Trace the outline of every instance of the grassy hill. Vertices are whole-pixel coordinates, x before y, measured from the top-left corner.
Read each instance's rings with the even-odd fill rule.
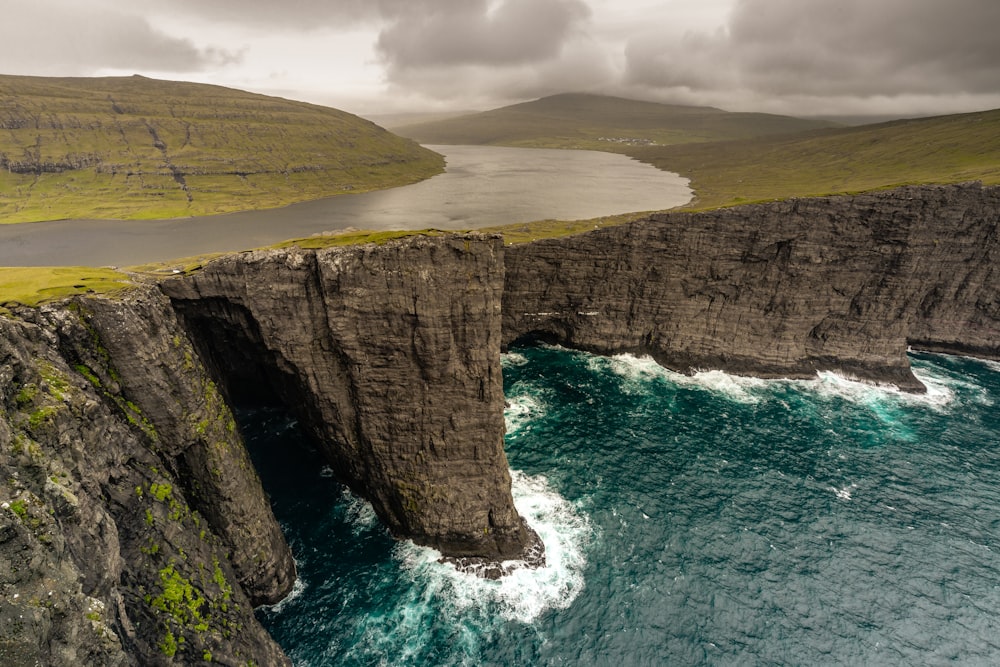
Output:
[[[792,197],[858,192],[905,184],[948,183],[977,180],[990,184],[1000,183],[1000,110],[844,127],[825,121],[752,113],[731,113],[710,107],[675,106],[582,94],[565,94],[447,120],[400,127],[395,131],[425,143],[454,143],[592,149],[622,153],[690,178],[697,197],[688,208],[705,208]]]
[[[738,139],[797,132],[835,126],[832,122],[814,119],[808,120],[762,113],[733,113],[710,107],[669,105],[588,94],[562,94],[466,116],[397,127],[393,131],[426,144],[480,144],[533,147],[578,148],[625,152],[629,147],[652,144],[667,145]]]
[[[798,196],[815,196],[866,191],[906,184],[953,183],[976,180],[989,184],[1000,184],[1000,109],[982,112],[897,121],[874,125],[809,132],[799,135],[748,140],[656,147],[629,147],[628,154],[663,169],[677,172],[691,179],[697,199],[690,207],[706,208]]]
[[[443,158],[351,114],[328,108],[209,85],[155,80],[142,77],[88,78],[49,78],[0,75],[0,223],[72,218],[164,218],[276,207],[299,201],[406,184],[434,175],[443,169]]]

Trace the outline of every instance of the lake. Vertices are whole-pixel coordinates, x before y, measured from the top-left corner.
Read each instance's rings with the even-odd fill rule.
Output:
[[[243,212],[206,217],[134,221],[108,220],[69,220],[0,226],[0,266],[126,266],[214,252],[238,251],[350,227],[369,230],[424,229],[460,230],[546,219],[577,220],[629,212],[663,210],[687,203],[692,195],[687,179],[617,154],[589,151],[471,146],[429,146],[448,158],[445,173],[409,186],[366,193],[344,195],[268,210]]]

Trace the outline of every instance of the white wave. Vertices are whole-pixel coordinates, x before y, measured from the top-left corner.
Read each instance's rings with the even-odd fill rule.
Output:
[[[522,366],[527,364],[528,360],[526,356],[517,352],[509,352],[501,354],[501,363],[503,367],[514,366]]]
[[[723,371],[714,370],[697,372],[692,376],[680,375],[681,380],[678,384],[694,385],[723,395],[734,402],[745,403],[758,403],[761,399],[760,392],[777,383],[784,382],[786,380],[767,380],[759,378],[729,374]]]
[[[366,500],[352,493],[348,488],[344,487],[341,494],[341,498],[345,508],[345,519],[350,524],[355,535],[359,535],[364,532],[379,524],[377,515],[371,504]]]
[[[881,406],[891,405],[904,406],[923,406],[942,411],[954,401],[955,393],[941,377],[916,369],[913,374],[926,386],[926,393],[920,394],[904,392],[894,385],[888,384],[876,384],[849,378],[831,371],[819,372],[817,381],[801,381],[800,387],[811,389],[822,396],[837,397],[855,404],[875,409]]]
[[[956,373],[949,373],[939,367],[922,365],[913,369],[915,376],[928,387],[928,397],[947,394],[948,401],[939,401],[935,404],[941,407],[950,404],[959,391],[969,399],[981,405],[992,406],[994,402],[990,395],[989,390],[975,382],[972,377]],[[996,370],[1000,370],[999,364]]]
[[[857,488],[857,484],[853,483],[852,484],[839,488],[833,487],[829,487],[831,491],[833,491],[837,497],[842,500],[852,500],[852,492]]]
[[[504,620],[531,623],[547,610],[567,608],[584,587],[583,572],[586,562],[585,550],[592,532],[588,519],[550,487],[543,476],[530,477],[518,471],[512,471],[513,492],[515,505],[519,512],[540,537],[546,548],[546,566],[534,569],[520,568],[498,580],[483,579],[457,570],[454,566],[438,562],[440,555],[437,551],[405,541],[395,547],[396,555],[412,574],[415,583],[423,583],[422,600],[438,599],[438,605],[425,605],[427,614],[433,608],[448,610],[460,623],[472,616],[480,624],[493,625],[489,618],[498,616]]]
[[[613,355],[603,362],[597,357],[588,360],[588,367],[597,372],[607,369],[629,382],[637,385],[658,379],[664,379],[678,386],[701,389],[720,394],[732,401],[743,403],[756,403],[761,399],[760,392],[768,387],[770,381],[748,376],[740,376],[717,370],[699,371],[691,375],[687,375],[661,367],[651,356],[636,357],[630,354]]]
[[[527,394],[522,394],[507,398],[504,413],[507,433],[512,433],[517,431],[529,422],[545,415],[545,406],[539,399]]]
[[[602,372],[606,370],[610,370],[617,375],[628,380],[643,382],[659,378],[666,378],[671,372],[658,364],[651,356],[637,356],[630,354],[619,354],[607,357],[590,356],[587,360],[587,365],[590,370],[597,372]]]
[[[279,613],[283,611],[286,606],[302,595],[308,586],[301,578],[297,576],[293,584],[292,589],[286,597],[272,605],[261,605],[261,608],[274,613]],[[295,559],[296,568],[299,567],[298,561]]]

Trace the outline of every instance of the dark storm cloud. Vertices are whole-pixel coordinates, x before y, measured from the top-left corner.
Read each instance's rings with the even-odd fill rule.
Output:
[[[119,14],[78,4],[62,5],[57,3],[31,2],[6,12],[0,28],[0,40],[3,44],[5,70],[45,74],[89,74],[96,68],[145,69],[181,72],[197,71],[209,66],[232,62],[239,57],[221,49],[198,49],[190,41],[169,36],[157,30],[144,18],[129,14]]]
[[[289,0],[282,2],[267,0],[174,0],[171,6],[191,15],[220,23],[294,31],[327,28],[343,28],[367,22],[380,28],[377,50],[391,71],[428,67],[478,65],[509,65],[549,59],[559,54],[566,40],[591,14],[584,0]],[[149,0],[141,0],[148,7],[153,7]]]
[[[381,32],[377,48],[392,69],[420,68],[425,66],[498,65],[502,66],[548,60],[559,54],[566,40],[577,26],[589,16],[589,9],[579,0],[504,0],[493,8],[484,0],[468,0],[454,6],[443,3],[435,3],[419,14],[409,13]]]
[[[814,0],[740,0],[731,14],[727,29],[711,34],[691,34],[674,41],[648,34],[631,42],[626,52],[628,81],[654,89],[678,88],[713,91],[741,89],[776,95],[851,96],[859,97],[934,94],[987,94],[1000,92],[1000,41],[996,34],[1000,19],[1000,2],[993,0]]]

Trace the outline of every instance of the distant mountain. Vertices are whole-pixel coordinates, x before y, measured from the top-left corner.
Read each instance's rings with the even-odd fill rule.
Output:
[[[73,218],[163,218],[275,207],[299,201],[411,183],[442,171],[444,158],[356,116],[333,109],[210,85],[154,80],[139,76],[104,78],[49,78],[0,75],[0,223]]]
[[[1000,114],[999,110],[895,121],[872,125],[815,131],[796,135],[747,140],[651,147],[632,147],[626,152],[633,157],[690,178],[696,194],[695,207],[705,208],[780,198],[860,192],[906,184],[944,184],[979,180],[987,184],[1000,184]]]
[[[556,95],[466,116],[396,127],[394,131],[425,144],[478,144],[600,149],[622,152],[627,146],[661,145],[741,139],[835,127],[837,123],[815,119],[803,119],[771,114],[727,112],[717,108],[660,104],[599,95],[573,93]]]

